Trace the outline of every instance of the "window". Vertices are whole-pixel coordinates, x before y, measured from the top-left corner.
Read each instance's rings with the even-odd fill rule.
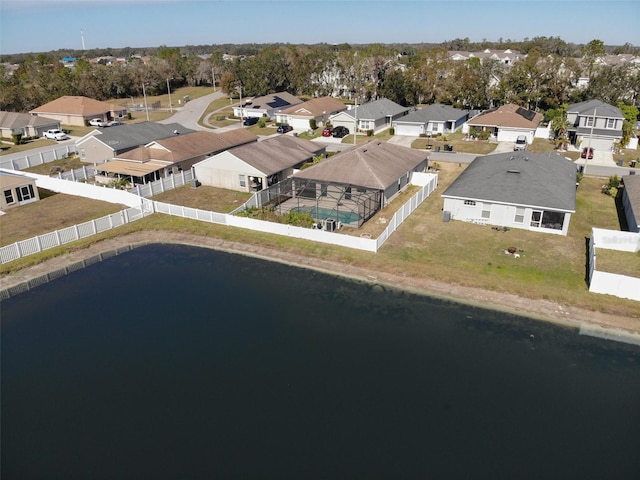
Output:
[[[542,213],[542,211],[539,211],[533,210],[530,225],[532,227],[538,227],[538,229],[541,225]]]
[[[240,187],[245,188],[246,188],[246,176],[241,174],[240,173],[239,178]]]
[[[11,190],[5,190],[4,193],[5,200],[8,205],[11,204],[13,204],[15,201],[13,195],[13,191]]]
[[[18,201],[22,202],[23,201],[28,200],[35,197],[35,195],[34,190],[32,185],[28,185],[20,187],[16,190],[17,192]]]
[[[472,200],[464,200],[464,205],[467,206],[475,206],[476,204],[476,202]]]
[[[594,125],[594,117],[592,116],[588,117],[586,117],[586,126],[588,126],[589,127]]]
[[[607,119],[606,124],[606,128],[611,129],[615,128],[615,119]]]
[[[524,219],[525,209],[524,207],[516,207],[516,211],[514,219],[514,223],[518,223],[520,224],[524,223]]]
[[[481,215],[482,218],[485,219],[490,219],[491,213],[491,204],[483,204]]]
[[[320,196],[327,196],[328,194],[328,184],[326,183],[321,183],[320,188]]]

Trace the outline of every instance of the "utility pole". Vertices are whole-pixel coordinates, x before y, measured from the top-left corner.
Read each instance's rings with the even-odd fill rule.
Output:
[[[588,144],[585,156],[585,162],[583,170],[583,175],[586,175],[588,159],[589,159],[589,155],[591,150],[591,142],[593,134],[594,127],[596,119],[596,113],[597,109],[595,107],[594,109],[593,118],[591,128]]]
[[[144,81],[142,84],[144,100],[146,115],[147,121],[150,121],[146,95],[145,85]]]

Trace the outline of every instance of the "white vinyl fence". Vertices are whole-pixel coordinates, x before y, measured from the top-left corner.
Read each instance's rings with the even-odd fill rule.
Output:
[[[144,198],[149,198],[169,190],[191,183],[194,179],[194,175],[191,170],[185,171],[184,170],[179,173],[160,179],[154,182],[143,185],[137,185],[131,189],[128,190],[128,192]]]
[[[0,159],[0,168],[15,170],[23,170],[31,167],[48,163],[64,158],[77,153],[76,145],[72,144],[56,147],[49,151],[27,154],[23,157],[15,159]]]
[[[4,264],[32,254],[36,253],[100,233],[139,219],[154,212],[143,204],[138,207],[133,207],[87,222],[69,227],[25,240],[0,248],[0,263]]]
[[[16,259],[83,238],[120,226],[153,213],[160,213],[229,226],[341,246],[375,253],[399,226],[437,187],[437,174],[414,174],[412,183],[421,186],[420,190],[395,213],[385,231],[376,239],[352,236],[328,231],[281,224],[181,206],[149,200],[129,192],[76,182],[70,182],[41,175],[23,174],[35,178],[38,186],[55,191],[121,204],[128,205],[128,209],[94,220],[19,242],[0,248],[0,263],[6,263]],[[189,183],[190,177],[186,172],[183,176],[177,175],[175,180]],[[164,188],[177,184],[174,182],[159,188]]]
[[[640,278],[600,271],[597,270],[597,248],[629,252],[630,255],[640,251],[640,233],[618,231],[592,228],[592,235],[589,242],[589,292],[614,295],[621,298],[625,298],[640,301]]]

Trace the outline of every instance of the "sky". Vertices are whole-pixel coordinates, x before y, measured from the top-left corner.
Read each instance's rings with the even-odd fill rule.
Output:
[[[540,36],[559,37],[566,42],[581,44],[598,38],[606,45],[621,45],[625,43],[640,47],[640,0],[509,0],[495,1],[473,0],[384,0],[117,0],[0,0],[0,54],[43,52],[61,49],[143,47],[256,43],[281,43],[304,44],[327,43],[437,43],[458,38],[469,38],[471,42],[509,40],[519,41]]]

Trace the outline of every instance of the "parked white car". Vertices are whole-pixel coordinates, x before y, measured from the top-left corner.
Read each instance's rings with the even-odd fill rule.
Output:
[[[96,118],[89,120],[89,125],[99,127],[103,127],[107,126],[106,121],[105,123],[102,119]]]
[[[44,137],[50,139],[52,139],[58,141],[65,140],[69,138],[62,130],[56,129],[51,129],[44,132]]]

